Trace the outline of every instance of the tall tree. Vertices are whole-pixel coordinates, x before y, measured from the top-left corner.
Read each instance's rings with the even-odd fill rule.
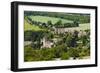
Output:
[[[51,21],[48,21],[47,23],[49,27],[52,27],[53,25]]]
[[[62,25],[62,21],[60,20],[55,23],[55,27],[60,27]]]

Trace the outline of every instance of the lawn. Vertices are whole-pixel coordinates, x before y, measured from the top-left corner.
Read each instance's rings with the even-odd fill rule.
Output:
[[[42,16],[28,16],[33,20],[38,22],[47,23],[49,21],[51,21],[54,25],[57,21],[62,20],[62,23],[69,23],[73,22],[73,21],[65,19],[58,18],[54,17]],[[24,23],[25,21],[24,26],[24,30],[27,31],[25,30],[30,30],[37,31],[44,30],[46,29],[40,28],[40,27],[33,24],[34,25],[29,24],[25,19]],[[86,23],[82,24],[79,24],[79,27],[71,27],[65,29],[67,30],[79,30],[77,31],[81,30],[85,30],[90,29],[90,23]]]
[[[31,19],[35,21],[46,23],[49,21],[51,21],[53,24],[60,20],[63,22],[61,23],[72,23],[73,21],[65,19],[58,18],[45,16],[30,16]]]
[[[29,24],[25,19],[24,21],[24,31],[31,30],[36,31],[45,30],[43,29],[38,26]]]
[[[90,23],[86,23],[84,24],[79,24],[79,29],[84,29],[82,30],[90,29]]]
[[[79,27],[74,27],[64,28],[67,30],[71,30],[71,31],[75,30],[80,31],[81,30],[85,30],[90,29],[90,23],[87,23],[83,24],[79,24]]]

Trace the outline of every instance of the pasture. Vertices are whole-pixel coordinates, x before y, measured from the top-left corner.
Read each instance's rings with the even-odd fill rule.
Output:
[[[58,18],[54,17],[44,16],[30,16],[30,17],[32,20],[44,23],[48,23],[46,22],[51,21],[54,25],[57,21],[61,20],[63,24],[64,23],[72,23],[73,21],[65,19]]]
[[[40,27],[33,24],[34,25],[29,24],[25,19],[24,22],[24,31],[30,30],[35,31],[36,31],[45,30],[41,28]]]
[[[87,23],[83,24],[79,24],[79,27],[73,27],[65,28],[66,32],[67,30],[72,31],[77,30],[77,31],[90,29],[90,23]]]

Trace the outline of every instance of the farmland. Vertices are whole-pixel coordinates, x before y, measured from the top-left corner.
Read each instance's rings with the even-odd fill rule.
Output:
[[[35,31],[44,30],[44,29],[39,27],[39,26],[32,24],[34,25],[32,25],[25,20],[24,24],[25,22],[24,27],[25,32],[27,30],[31,30]],[[81,30],[85,30],[90,29],[90,23],[87,23],[83,24],[79,24],[79,27],[76,27],[66,28],[66,30],[79,30],[77,31]],[[52,18],[50,18],[45,20],[46,17],[41,18],[43,17],[39,18],[39,21],[41,22],[45,22],[48,23],[46,22]],[[66,20],[68,21],[65,22],[72,22],[70,21]],[[33,19],[38,20],[36,18]],[[56,21],[59,19],[56,20],[55,18],[55,22]],[[52,21],[54,21],[54,20],[53,18]],[[37,17],[38,19],[38,16]],[[64,19],[64,21],[65,21],[65,20]]]
[[[81,30],[85,30],[90,29],[90,23],[87,23],[83,24],[79,24],[79,27],[76,27],[66,28],[66,30],[71,30],[71,31],[75,30],[80,31]]]
[[[89,14],[85,14],[65,13],[46,12],[26,11],[24,14],[24,60],[25,62],[38,61],[46,61],[53,60],[51,61],[62,60],[70,60],[72,58],[73,60],[80,59],[86,59],[90,58],[90,16]]]
[[[54,17],[42,16],[30,16],[31,19],[35,21],[43,22],[48,23],[46,22],[50,21],[54,24],[59,20],[61,20],[63,23],[67,23],[65,22],[70,23],[74,21],[68,20],[67,20],[59,18]]]
[[[32,25],[25,20],[24,23],[24,31],[30,30],[37,31],[42,30],[42,29],[35,25],[34,24]]]

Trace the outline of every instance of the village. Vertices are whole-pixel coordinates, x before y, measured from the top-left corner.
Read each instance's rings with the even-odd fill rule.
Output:
[[[33,14],[35,13],[30,13],[34,15],[28,15],[26,14],[24,18],[25,18],[24,27],[25,25],[24,36],[24,56],[25,56],[24,60],[27,61],[41,61],[56,60],[71,60],[82,59],[86,59],[90,58],[90,23],[86,19],[82,19],[83,21],[83,22],[78,19],[73,19],[73,21],[65,19],[65,18],[50,16],[49,17],[49,13],[43,14],[45,13],[37,12],[39,13]],[[75,14],[65,14],[69,16],[75,16]],[[89,15],[82,15],[82,16],[86,16],[87,19]],[[80,13],[78,16],[81,16]],[[50,15],[52,14],[54,13],[50,13]],[[63,14],[58,13],[61,15]],[[34,18],[35,16],[35,19],[31,19]],[[42,16],[39,16],[40,15]]]
[[[55,30],[52,32],[55,36],[55,34],[59,34],[57,35],[61,34],[65,34],[69,33],[74,34],[74,31],[77,31],[77,36],[80,37],[84,35],[86,35],[86,31],[85,33],[84,30],[80,29],[81,30],[77,29],[79,30],[75,29],[78,27],[74,28],[76,27],[73,28],[73,27],[69,28],[52,28]],[[62,39],[60,38],[56,38],[58,37],[54,38],[50,39],[50,40],[46,38],[46,36],[42,38],[41,39],[42,44],[41,48],[52,48],[50,47],[55,46],[53,45]],[[24,42],[25,46],[28,45],[32,43],[32,41],[26,41]],[[82,43],[81,41],[80,43]]]

